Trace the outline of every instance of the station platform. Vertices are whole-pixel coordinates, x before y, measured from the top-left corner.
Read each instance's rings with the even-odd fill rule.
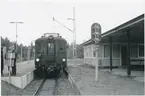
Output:
[[[17,63],[16,67],[17,65],[17,72],[16,76],[9,76],[8,72],[8,68],[9,67],[5,66],[4,67],[3,73],[4,73],[2,77],[1,76],[1,80],[9,83],[19,88],[24,89],[34,78],[34,71],[35,69],[34,60],[30,60],[32,61],[27,61],[19,63]]]

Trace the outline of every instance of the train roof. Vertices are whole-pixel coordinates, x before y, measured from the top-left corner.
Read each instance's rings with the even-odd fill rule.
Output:
[[[43,37],[36,39],[35,43],[36,42],[46,40],[48,40],[49,37],[45,37],[41,36]],[[53,40],[65,40],[63,41],[67,42],[65,39],[60,36],[56,37],[53,37]]]

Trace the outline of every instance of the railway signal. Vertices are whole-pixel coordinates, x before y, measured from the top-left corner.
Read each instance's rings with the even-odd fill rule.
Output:
[[[98,53],[99,55],[98,48],[99,50],[99,45],[101,38],[101,27],[99,23],[93,23],[91,27],[91,38],[95,45],[95,50],[94,50],[96,54],[96,63],[95,61],[96,68],[95,72],[96,74],[96,78],[95,78],[97,82],[98,80],[98,69],[99,61],[98,57],[99,59]]]

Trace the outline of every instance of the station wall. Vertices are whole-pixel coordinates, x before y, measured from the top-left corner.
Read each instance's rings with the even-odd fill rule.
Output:
[[[98,60],[99,58],[99,66],[110,66],[110,52],[109,43],[101,43],[99,49],[99,55]],[[122,66],[121,57],[122,53],[121,55],[121,46],[127,46],[127,43],[113,43],[112,46],[112,62],[113,64],[111,65],[116,66]],[[89,44],[91,45],[84,46],[84,62],[85,64],[89,64],[93,66],[95,66],[96,55],[95,50],[95,45],[93,44]],[[145,45],[142,43],[131,43],[130,52],[130,59],[139,59],[144,57],[144,54],[142,57],[143,49],[140,48]],[[131,64],[139,64],[139,62],[131,62]]]

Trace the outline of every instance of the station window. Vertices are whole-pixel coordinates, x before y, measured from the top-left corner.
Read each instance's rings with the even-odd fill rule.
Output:
[[[93,57],[96,57],[96,51],[94,50],[96,50],[94,46],[93,49]]]
[[[144,57],[144,45],[139,45],[138,47],[138,51],[139,57]]]
[[[118,44],[113,44],[113,51],[112,49],[113,53],[113,57],[114,57],[117,58],[115,57],[119,58],[120,56],[120,45]]]
[[[133,57],[138,57],[137,53],[138,55],[137,48],[137,44],[132,44],[130,50],[131,48],[130,52],[130,56]]]
[[[93,51],[93,57],[96,57],[96,53],[97,52]]]
[[[88,57],[88,52],[86,52],[86,57]]]
[[[109,57],[110,53],[110,50],[109,45],[104,45],[104,56],[105,58]]]

